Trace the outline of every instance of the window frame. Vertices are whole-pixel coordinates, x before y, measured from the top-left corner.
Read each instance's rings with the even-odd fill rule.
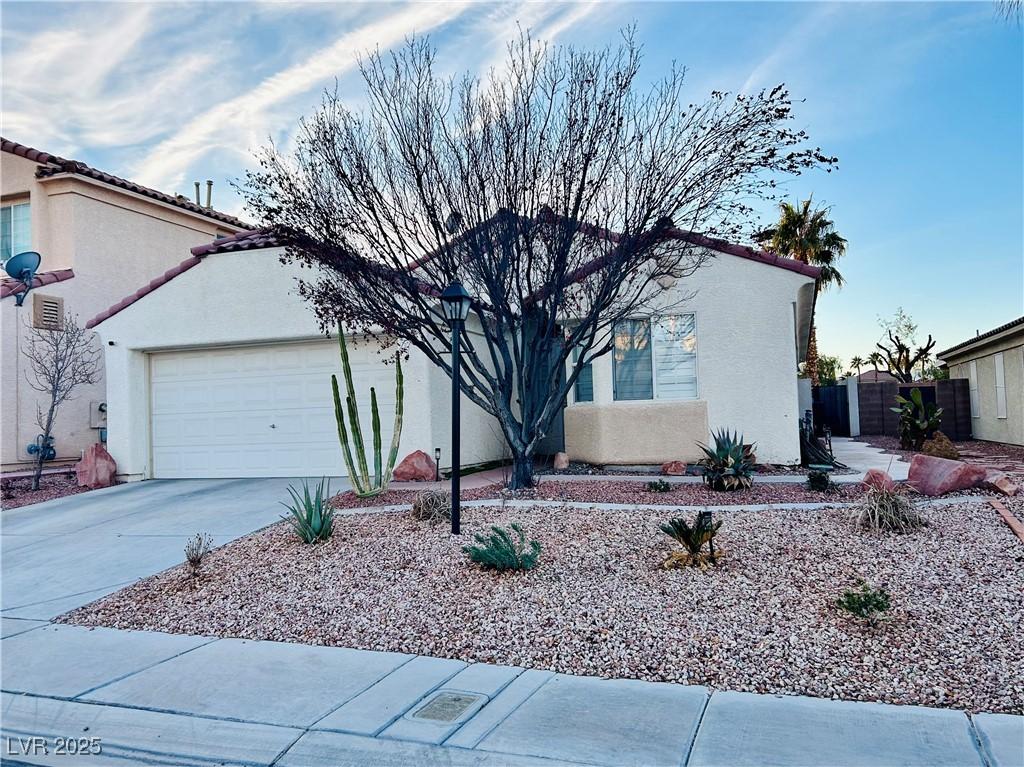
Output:
[[[4,260],[19,253],[33,250],[31,199],[21,198],[0,204],[0,210],[9,211],[10,241],[11,253],[7,256],[0,251],[0,260]],[[25,242],[26,246],[22,248],[17,246],[15,235],[15,211],[18,207],[27,209],[25,224],[27,230]],[[4,234],[0,228],[0,237]],[[0,227],[4,226],[0,221]]]
[[[651,356],[652,396],[648,399],[618,399],[616,395],[616,381],[614,347],[611,353],[612,375],[612,401],[616,403],[625,402],[682,402],[695,401],[701,398],[701,382],[699,356],[700,343],[699,342],[698,315],[697,311],[660,315],[656,315],[622,318],[622,321],[644,321],[647,325]],[[696,341],[696,347],[694,353],[694,363],[695,393],[693,397],[659,397],[657,352],[655,344],[654,325],[658,320],[669,317],[685,317],[692,316],[693,326],[693,335]]]
[[[1003,352],[997,352],[994,356],[994,367],[995,379],[994,383],[996,403],[996,419],[1007,419],[1007,404],[1005,378],[1005,362]]]

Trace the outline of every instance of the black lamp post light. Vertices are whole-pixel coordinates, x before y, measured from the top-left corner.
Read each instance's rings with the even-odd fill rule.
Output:
[[[469,313],[472,299],[460,282],[455,280],[440,295],[442,313],[451,330],[452,376],[452,453],[451,493],[452,507],[451,511],[452,533],[456,535],[460,534],[460,366],[460,347],[461,333]]]

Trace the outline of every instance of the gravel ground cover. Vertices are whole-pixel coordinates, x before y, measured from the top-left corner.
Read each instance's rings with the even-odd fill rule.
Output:
[[[36,491],[31,490],[32,477],[6,478],[2,480],[2,497],[0,504],[4,510],[11,509],[88,491],[89,488],[78,486],[73,470],[66,474],[47,474],[42,476],[40,482],[40,489]]]
[[[645,471],[634,468],[610,466],[597,466],[587,463],[574,461],[565,469],[557,470],[550,466],[540,466],[536,469],[541,473],[555,475],[591,475],[619,473],[637,475],[649,475],[653,479],[661,476],[660,469],[652,468]],[[807,476],[808,468],[797,465],[765,464],[756,464],[756,474],[763,475],[798,475]],[[687,473],[692,476],[699,476],[701,472],[698,466],[691,464],[687,467]],[[851,474],[857,472],[846,468],[836,468],[832,474]]]
[[[851,502],[861,497],[863,492],[859,484],[839,485],[834,491],[823,493],[808,490],[801,484],[755,484],[751,489],[733,492],[722,492],[711,490],[701,483],[674,484],[668,492],[647,491],[646,482],[614,480],[589,480],[585,481],[544,481],[538,487],[523,491],[505,492],[497,487],[463,490],[461,496],[463,500],[497,499],[502,496],[519,499],[651,505],[739,505],[799,502]],[[361,499],[349,490],[336,496],[332,502],[337,508],[353,508],[407,504],[411,504],[420,490],[390,490],[373,498]]]
[[[536,570],[496,575],[473,567],[459,548],[471,537],[454,538],[443,529],[398,513],[339,516],[330,542],[305,546],[281,523],[211,552],[198,581],[191,580],[181,565],[62,617],[67,623],[345,646],[519,665],[570,673],[708,685],[717,688],[1018,713],[1024,708],[1024,547],[986,504],[924,508],[929,526],[908,535],[871,535],[851,530],[846,510],[726,512],[717,545],[728,552],[723,566],[705,573],[659,567],[674,543],[657,529],[665,512],[640,508],[631,511],[471,508],[463,510],[466,533],[518,520],[544,547]],[[873,628],[838,610],[834,600],[859,578],[886,587],[892,597],[891,617]]]
[[[993,457],[1008,458],[1011,462],[1024,463],[1024,447],[1015,445],[975,440],[957,441],[953,443],[959,451]],[[857,439],[875,447],[883,449],[888,453],[899,455],[909,462],[916,451],[904,450],[899,447],[899,438],[882,435],[860,435]]]

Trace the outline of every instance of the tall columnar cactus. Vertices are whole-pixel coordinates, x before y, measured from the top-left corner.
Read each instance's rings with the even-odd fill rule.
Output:
[[[373,451],[374,473],[371,478],[368,466],[347,348],[342,329],[339,324],[338,335],[339,345],[346,387],[346,405],[343,411],[337,377],[333,374],[331,379],[338,434],[349,476],[355,494],[360,497],[372,497],[385,491],[389,485],[397,458],[403,419],[403,376],[400,359],[396,357],[396,399],[394,429],[387,464],[383,465],[380,420],[375,389],[371,386],[371,424],[373,435]],[[349,442],[349,431],[346,427],[346,410],[351,432],[353,446]]]

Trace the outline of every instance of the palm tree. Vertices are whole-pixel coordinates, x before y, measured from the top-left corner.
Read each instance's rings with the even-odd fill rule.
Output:
[[[851,368],[856,370],[856,373],[859,378],[861,369],[867,362],[859,356],[854,356],[850,362]]]
[[[876,350],[869,355],[866,361],[872,364],[875,372],[875,382],[879,381],[878,380],[879,365],[885,364],[886,360],[880,352]]]
[[[828,218],[829,208],[811,209],[812,197],[796,205],[784,201],[780,203],[780,216],[777,225],[759,233],[755,238],[759,244],[767,247],[776,254],[792,258],[821,269],[816,288],[819,293],[834,285],[839,289],[845,281],[835,264],[846,252],[847,240],[836,231],[833,221]],[[812,317],[805,368],[805,372],[814,384],[818,384],[818,361],[815,326]]]

